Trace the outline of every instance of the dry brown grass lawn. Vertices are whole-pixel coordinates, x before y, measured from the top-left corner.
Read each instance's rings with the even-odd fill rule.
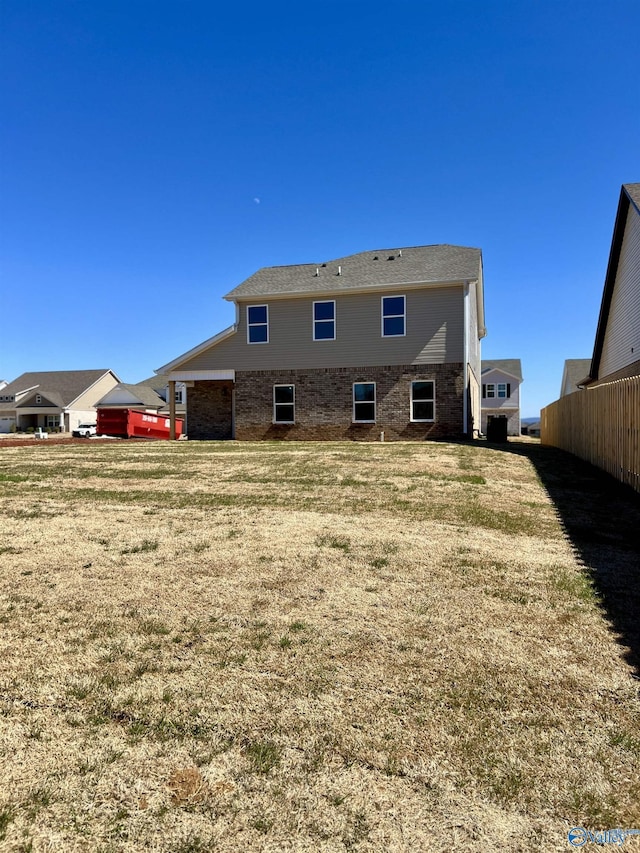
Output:
[[[568,828],[640,828],[640,706],[638,684],[528,456],[501,452],[486,445],[426,444],[254,444],[120,443],[0,449],[0,849],[14,851],[379,851],[565,850]],[[624,849],[638,849],[637,839],[628,838]]]

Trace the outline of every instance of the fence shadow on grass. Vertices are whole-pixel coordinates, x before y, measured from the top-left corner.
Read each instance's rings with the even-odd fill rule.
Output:
[[[492,444],[487,446],[528,457],[556,508],[558,515],[577,557],[591,577],[610,624],[624,650],[624,656],[640,679],[640,495],[599,469],[560,449],[511,439],[507,444]]]

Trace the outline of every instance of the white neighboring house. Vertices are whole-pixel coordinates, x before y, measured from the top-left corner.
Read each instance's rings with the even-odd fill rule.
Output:
[[[24,374],[0,389],[0,432],[9,432],[14,428],[20,431],[31,429],[56,430],[70,433],[82,423],[96,423],[96,403],[120,381],[113,371],[106,369],[94,370],[30,372]]]
[[[560,397],[579,391],[579,383],[581,384],[589,374],[591,363],[591,359],[567,359],[564,363],[563,373],[560,393]]]
[[[489,420],[496,417],[507,418],[507,434],[513,436],[521,435],[520,388],[522,381],[522,372],[520,359],[483,360],[481,364],[482,397],[481,402],[481,432],[486,435]]]

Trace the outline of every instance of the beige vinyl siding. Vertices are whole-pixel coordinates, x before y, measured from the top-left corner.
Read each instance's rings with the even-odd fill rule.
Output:
[[[118,380],[111,372],[107,372],[96,382],[79,396],[73,403],[73,411],[79,411],[83,410],[88,411],[112,389],[118,384]],[[95,420],[95,410],[93,416]]]
[[[312,305],[317,296],[275,300],[257,300],[239,305],[239,325],[236,333],[180,365],[180,370],[202,370],[221,369],[252,370],[287,368],[347,367],[402,364],[439,364],[463,361],[463,290],[461,286],[432,287],[399,291],[351,294],[328,297],[336,301],[336,340],[313,341]],[[406,295],[406,336],[383,338],[381,334],[381,297]],[[247,344],[247,305],[269,305],[269,343]]]
[[[637,361],[640,353],[640,216],[634,207],[630,204],[627,218],[623,241],[603,345],[598,377],[601,381],[606,377]]]

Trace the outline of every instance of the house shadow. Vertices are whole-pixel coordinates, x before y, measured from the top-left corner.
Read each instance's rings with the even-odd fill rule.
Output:
[[[529,458],[555,506],[559,520],[584,571],[591,579],[605,614],[627,661],[634,669],[636,677],[640,678],[640,495],[601,470],[563,450],[534,443],[511,439],[508,443],[487,446]]]

